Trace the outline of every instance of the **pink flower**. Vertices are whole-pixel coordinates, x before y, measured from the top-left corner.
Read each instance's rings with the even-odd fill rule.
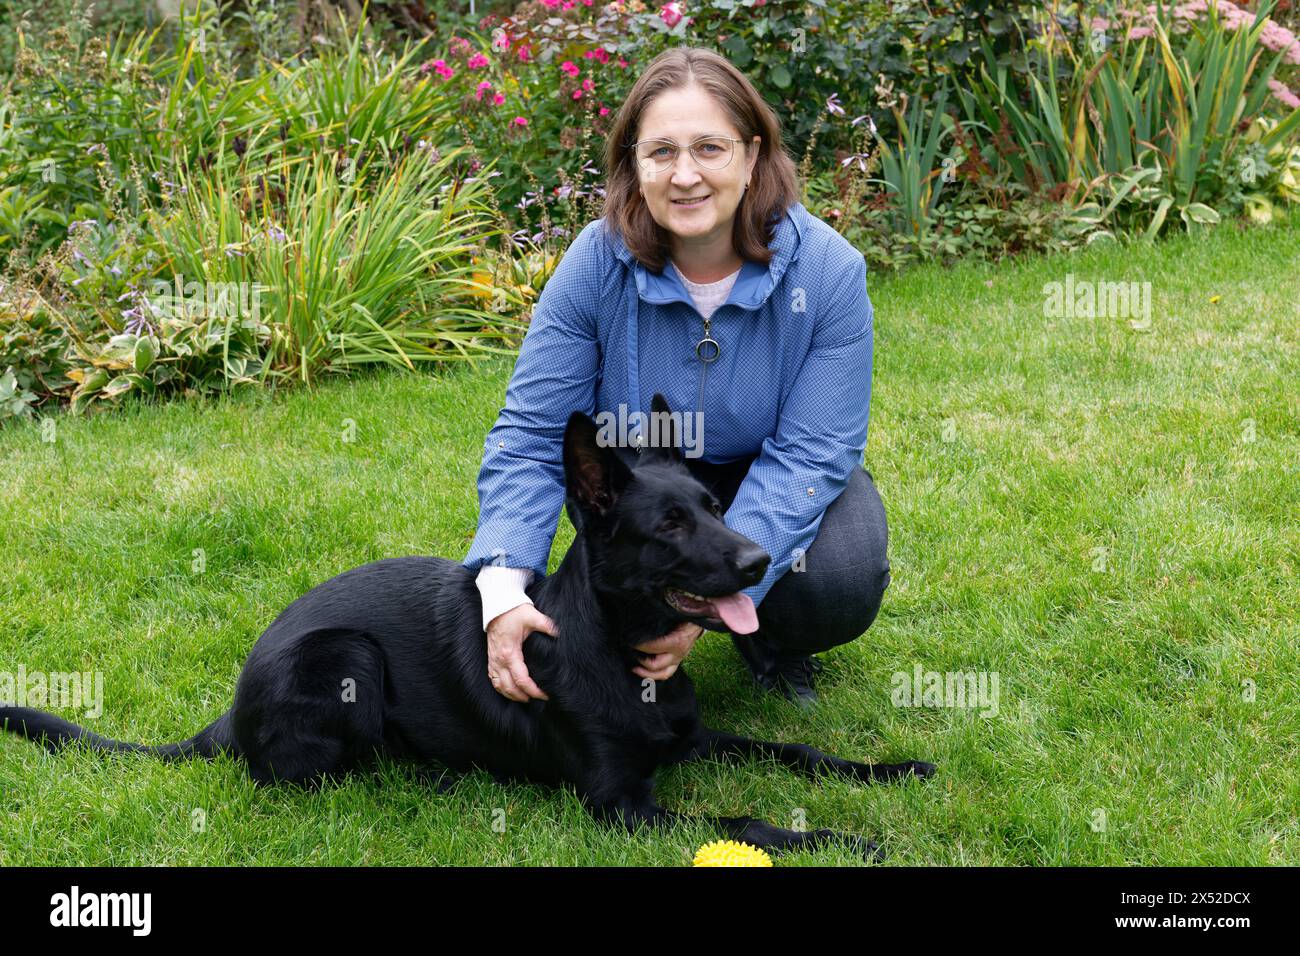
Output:
[[[460,37],[454,37],[450,40],[449,45],[453,54],[461,54],[467,52],[471,47],[469,41]]]
[[[503,30],[493,41],[493,48],[504,50],[509,50],[511,42],[511,38],[507,32]]]
[[[573,91],[572,98],[575,100],[580,99],[583,95],[583,91],[580,89],[576,89]]]
[[[626,69],[630,63],[620,56],[617,61],[618,67],[622,69]]]
[[[500,105],[505,102],[505,95],[499,92],[495,92],[492,99],[494,105]]]
[[[454,72],[443,59],[438,59],[433,61],[433,68],[443,79],[448,79],[454,76]]]
[[[1271,19],[1266,21],[1259,37],[1261,45],[1275,52],[1285,52],[1284,60],[1294,65],[1300,65],[1300,40],[1289,30]],[[1225,29],[1234,31],[1252,26],[1255,15],[1229,0],[1219,0],[1217,7],[1220,20]],[[1191,0],[1173,6],[1171,12],[1175,20],[1184,24],[1207,19],[1209,12],[1208,0]],[[1128,34],[1130,39],[1139,39],[1151,34],[1150,28],[1136,28]],[[1150,3],[1146,8],[1149,16],[1153,17],[1158,13],[1156,5]]]
[[[1270,20],[1260,34],[1260,42],[1266,47],[1276,52],[1286,51],[1285,61],[1294,65],[1300,65],[1300,40],[1289,30]]]
[[[607,51],[602,48],[595,48],[584,53],[583,56],[588,59],[594,59],[601,63],[607,63],[609,59]]]
[[[594,82],[589,78],[587,78],[582,81],[582,88],[588,92],[594,92]]]
[[[1297,97],[1286,85],[1275,79],[1269,79],[1268,86],[1274,97],[1290,109],[1300,109],[1300,97]]]
[[[602,116],[607,115],[610,111],[608,107],[601,106],[599,110],[599,114],[598,115]]]
[[[547,8],[551,9],[555,9],[559,7],[561,0],[540,0]]]
[[[575,65],[572,61],[566,60],[560,65],[559,69],[563,72],[572,77],[576,77],[581,73],[580,68]]]
[[[477,53],[468,60],[466,65],[470,69],[475,69],[487,66],[490,62],[486,56],[481,53]]]
[[[682,11],[678,2],[671,2],[664,5],[659,12],[660,17],[670,29],[676,26],[682,18]]]
[[[516,116],[512,121],[512,125],[520,127],[526,127],[528,124],[528,120],[521,116]]]
[[[518,60],[526,62],[531,60],[531,56],[529,47],[521,44],[517,49]]]
[[[484,80],[479,83],[476,90],[476,99],[481,102],[484,92],[492,90],[491,82]]]

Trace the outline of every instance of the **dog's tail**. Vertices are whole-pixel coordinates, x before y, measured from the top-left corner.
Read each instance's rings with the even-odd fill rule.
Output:
[[[222,752],[237,754],[237,749],[230,727],[230,713],[226,713],[193,737],[179,743],[151,746],[109,739],[52,714],[30,708],[0,705],[0,727],[43,745],[53,754],[70,744],[79,743],[95,750],[118,752],[142,752],[167,760],[185,760],[197,757],[209,759]]]

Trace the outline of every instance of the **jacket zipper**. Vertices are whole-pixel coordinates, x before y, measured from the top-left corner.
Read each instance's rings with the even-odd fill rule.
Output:
[[[702,415],[705,384],[709,363],[700,358],[701,370],[696,411]],[[711,338],[711,319],[701,316],[703,320],[704,330],[704,339]]]

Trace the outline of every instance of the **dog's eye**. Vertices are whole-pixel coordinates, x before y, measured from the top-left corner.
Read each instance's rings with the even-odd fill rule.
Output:
[[[680,527],[686,516],[684,511],[679,508],[672,508],[664,517],[658,529],[664,531],[673,530]]]
[[[716,517],[721,518],[723,514],[718,502],[710,498],[705,498],[701,500],[707,511]]]

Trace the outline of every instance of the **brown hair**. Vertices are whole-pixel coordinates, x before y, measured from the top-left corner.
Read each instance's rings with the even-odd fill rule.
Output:
[[[796,166],[783,147],[779,119],[747,78],[727,58],[709,49],[684,46],[667,49],[654,59],[636,81],[617,114],[605,145],[606,193],[602,211],[608,226],[621,235],[630,252],[649,270],[658,273],[666,266],[670,250],[667,232],[655,221],[639,191],[640,181],[632,148],[645,110],[656,96],[670,90],[697,84],[717,101],[744,140],[746,160],[755,135],[761,136],[758,160],[734,218],[732,241],[739,256],[767,266],[773,254],[767,246],[773,241],[775,224],[800,197]]]

